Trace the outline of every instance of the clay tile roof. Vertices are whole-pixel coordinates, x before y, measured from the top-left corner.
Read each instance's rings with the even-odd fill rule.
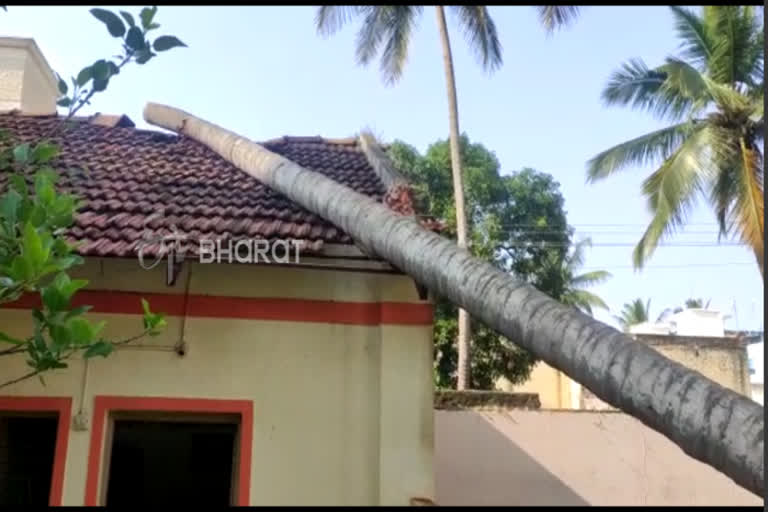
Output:
[[[79,252],[86,256],[134,257],[147,225],[153,236],[166,236],[173,229],[192,240],[205,238],[226,240],[291,238],[303,241],[305,250],[317,251],[325,244],[351,244],[350,237],[334,226],[265,186],[260,182],[230,165],[206,147],[188,138],[161,132],[137,129],[126,116],[97,116],[75,119],[52,140],[62,149],[53,165],[61,172],[60,187],[76,193],[84,203],[68,236],[80,243]],[[308,168],[323,174],[379,201],[383,200],[386,190],[354,138],[335,140],[318,137],[283,137],[262,143],[266,148]],[[0,114],[0,130],[8,130],[18,143],[34,141],[46,136],[60,119],[54,116],[26,116],[13,113]],[[7,185],[7,175],[0,175],[0,190]]]

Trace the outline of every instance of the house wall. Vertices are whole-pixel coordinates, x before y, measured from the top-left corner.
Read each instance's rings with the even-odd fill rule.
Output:
[[[253,403],[250,505],[407,505],[411,496],[434,498],[432,458],[433,453],[431,306],[419,299],[412,280],[393,274],[305,269],[270,266],[202,265],[186,266],[174,287],[165,287],[164,264],[151,271],[141,270],[135,261],[89,260],[81,274],[92,281],[83,295],[102,312],[88,314],[95,320],[107,320],[106,336],[121,339],[141,331],[141,316],[122,312],[130,301],[138,314],[139,297],[148,296],[154,310],[175,310],[183,303],[187,316],[177,310],[160,336],[120,349],[106,359],[73,360],[69,369],[47,373],[44,386],[34,378],[0,390],[0,395],[72,397],[72,416],[81,413],[88,423],[86,431],[69,428],[62,505],[84,504],[95,396],[110,396],[245,400]],[[20,336],[30,332],[29,310],[0,309],[0,323],[7,334]],[[0,357],[0,373],[6,380],[25,373],[22,357]],[[135,291],[137,295],[89,294],[92,290]],[[183,338],[186,354],[179,357],[172,349]],[[190,295],[183,299],[187,281]]]
[[[28,114],[54,114],[56,107],[55,103],[58,96],[58,90],[54,75],[33,40],[29,39],[0,37],[0,111],[18,109]]]
[[[640,342],[648,343],[651,347],[670,359],[699,372],[716,382],[748,397],[753,396],[750,383],[747,350],[733,338],[691,337],[656,335],[635,335]],[[590,392],[561,372],[540,361],[534,368],[528,380],[522,384],[512,385],[502,379],[496,387],[505,391],[539,393],[542,409],[575,409],[608,410],[614,408],[597,398]]]
[[[744,345],[738,345],[735,340],[713,341],[708,342],[703,339],[698,343],[691,341],[683,341],[679,343],[673,343],[653,344],[652,347],[667,357],[700,373],[723,386],[749,397],[751,393],[747,353]]]
[[[578,403],[573,400],[578,400],[578,396],[574,396],[581,387],[566,375],[543,362],[539,362],[533,368],[527,381],[520,384],[511,385],[506,379],[501,379],[497,385],[498,389],[509,392],[522,393],[538,393],[542,409],[563,409],[578,408]]]
[[[741,506],[762,506],[762,499],[746,491],[712,468],[691,458],[670,441],[630,416],[617,412],[508,410],[503,412],[435,411],[435,478],[438,505],[509,506],[564,506],[573,505],[620,506]]]

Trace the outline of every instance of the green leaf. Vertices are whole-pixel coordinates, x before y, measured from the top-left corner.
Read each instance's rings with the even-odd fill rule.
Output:
[[[175,47],[186,47],[188,46],[174,36],[161,36],[154,40],[153,49],[158,52],[166,51]]]
[[[132,15],[129,13],[125,11],[120,11],[120,14],[126,22],[130,27],[134,27],[135,25],[135,21]]]
[[[17,163],[23,165],[27,163],[29,159],[30,151],[30,144],[27,143],[16,146],[13,150],[14,159]]]
[[[91,66],[86,66],[78,73],[77,80],[77,85],[81,87],[85,85],[93,76],[93,70]]]
[[[89,311],[94,307],[88,305],[78,306],[78,307],[74,308],[66,314],[65,319],[69,320],[67,319],[77,316],[81,316]]]
[[[72,343],[79,345],[86,345],[92,342],[96,334],[93,327],[87,319],[80,317],[73,317],[67,321],[67,326],[72,334]]]
[[[29,281],[33,276],[34,272],[29,261],[20,255],[15,257],[11,265],[10,276],[17,281]]]
[[[92,67],[92,74],[94,81],[101,80],[105,80],[109,78],[110,73],[110,69],[108,64],[106,60],[101,59],[95,62]]]
[[[93,86],[93,91],[96,92],[100,92],[106,89],[108,85],[108,80],[98,80],[94,79]]]
[[[146,31],[148,31],[156,29],[160,27],[161,26],[157,23],[151,23],[146,29]]]
[[[68,86],[66,82],[57,74],[58,82],[58,88],[61,95],[66,95],[68,91]]]
[[[28,189],[25,178],[21,175],[15,174],[10,177],[10,181],[14,190],[22,196],[28,196]]]
[[[72,102],[71,98],[65,97],[66,98],[62,98],[57,101],[57,105],[61,107],[69,107],[72,103]]]
[[[145,49],[137,54],[136,59],[136,63],[139,64],[144,64],[150,60],[151,58],[155,56],[155,54],[150,51]]]
[[[0,214],[8,229],[9,234],[16,230],[14,227],[17,221],[17,211],[22,199],[20,195],[15,190],[11,189],[4,194],[0,199]]]
[[[41,298],[44,305],[49,311],[54,312],[60,311],[66,309],[70,303],[68,301],[56,286],[51,285],[44,288],[41,293]]]
[[[9,343],[17,345],[21,345],[25,343],[26,343],[26,341],[17,339],[10,336],[0,331],[0,341]]]
[[[145,30],[149,28],[157,11],[157,6],[151,8],[145,7],[140,12],[140,17],[142,22],[142,26]]]
[[[126,43],[128,47],[135,51],[139,51],[145,48],[145,42],[142,31],[139,27],[132,27],[128,32],[126,39]]]
[[[24,228],[23,239],[22,253],[24,257],[29,263],[34,272],[36,272],[41,269],[47,257],[43,249],[41,238],[31,223],[27,223]]]
[[[41,142],[35,146],[31,154],[31,160],[36,163],[46,163],[53,159],[57,155],[59,150],[57,146],[49,143]]]
[[[109,10],[95,8],[90,10],[91,14],[106,25],[110,34],[114,37],[123,37],[126,31],[125,26],[120,18]]]
[[[117,65],[113,62],[112,61],[108,61],[108,63],[107,63],[109,67],[110,75],[111,76],[119,74],[119,69]]]
[[[42,205],[46,206],[50,204],[54,201],[56,194],[53,184],[53,180],[51,180],[50,176],[42,172],[38,172],[35,177],[35,192],[36,196]]]
[[[105,357],[111,354],[114,349],[113,345],[111,343],[104,341],[100,341],[93,344],[85,351],[84,356],[86,359],[98,356]]]

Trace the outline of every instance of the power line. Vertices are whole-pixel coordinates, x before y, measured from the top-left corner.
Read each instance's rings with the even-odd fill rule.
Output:
[[[704,241],[692,241],[690,242],[659,243],[656,247],[747,247],[744,243],[720,243]],[[511,242],[505,245],[506,247],[521,248],[531,247],[536,248],[554,248],[571,247],[573,244],[566,243],[539,241],[522,241],[518,242]],[[591,247],[636,247],[637,243],[623,242],[592,242]]]
[[[641,270],[660,269],[684,268],[695,267],[708,267],[731,266],[751,266],[755,265],[755,262],[725,262],[713,263],[699,263],[681,264],[659,265],[645,265]],[[597,266],[588,266],[580,267],[580,270],[594,270],[615,269],[624,268],[631,269],[635,268],[634,265],[619,265],[607,264],[609,265]]]

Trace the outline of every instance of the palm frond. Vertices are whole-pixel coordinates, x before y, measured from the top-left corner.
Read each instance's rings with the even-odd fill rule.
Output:
[[[609,271],[597,270],[574,277],[571,282],[571,286],[578,287],[591,286],[602,283],[611,278],[613,276]]]
[[[606,106],[629,106],[636,109],[647,111],[659,119],[679,120],[688,115],[693,104],[691,100],[682,95],[673,88],[663,86],[668,76],[662,69],[649,69],[641,59],[631,59],[623,64],[620,69],[612,73],[602,93],[602,99]]]
[[[556,6],[536,6],[541,23],[547,31],[551,32],[558,28],[567,26],[579,16],[580,6],[554,5]]]
[[[684,61],[671,57],[666,59],[665,64],[658,69],[666,74],[666,79],[662,88],[669,91],[672,94],[679,95],[688,100],[694,105],[701,107],[705,106],[708,101],[711,101],[710,87],[705,76],[695,68]]]
[[[356,43],[356,57],[358,64],[366,65],[376,56],[383,41],[386,36],[386,21],[388,6],[365,6],[368,8],[364,8],[362,24],[357,34]]]
[[[753,70],[756,35],[763,30],[752,6],[719,5],[710,7],[708,22],[714,43],[712,55],[708,63],[709,74],[715,82],[722,84],[748,83]]]
[[[463,29],[465,38],[482,66],[486,71],[494,71],[502,65],[502,46],[499,39],[494,21],[491,17],[486,6],[476,6],[454,6],[459,22]]]
[[[351,6],[327,5],[318,7],[315,18],[316,31],[322,36],[327,37],[332,35],[339,31],[351,18],[360,13],[362,6]]]
[[[684,122],[652,132],[620,144],[598,154],[587,163],[587,174],[589,183],[606,177],[628,166],[657,165],[674,154],[687,138],[692,137],[706,125],[701,121],[695,120],[690,122]]]
[[[651,174],[643,183],[643,192],[648,198],[649,205],[653,218],[633,252],[634,266],[640,269],[662,239],[684,223],[688,212],[694,204],[696,193],[701,191],[708,177],[709,164],[706,158],[706,151],[709,140],[709,130],[703,129],[696,132],[687,139],[674,154],[663,163],[658,170]]]
[[[740,234],[743,242],[753,249],[761,270],[763,274],[764,250],[764,196],[763,158],[759,151],[742,137],[740,141],[741,166],[738,173],[740,193],[736,197],[736,208]]]
[[[567,257],[567,266],[569,271],[573,272],[577,271],[584,263],[585,253],[584,248],[591,248],[592,244],[591,238],[587,237],[573,244],[571,252]]]
[[[630,303],[625,303],[619,315],[614,317],[626,331],[633,325],[639,324],[648,321],[650,317],[650,300],[649,298],[645,305],[639,297]]]
[[[400,79],[407,61],[409,44],[419,14],[423,6],[414,6],[400,5],[398,6],[389,6],[388,15],[384,17],[386,39],[386,43],[381,55],[381,71],[386,85],[392,85]]]
[[[712,52],[712,43],[707,32],[707,26],[697,14],[681,6],[670,6],[675,20],[675,26],[678,37],[682,40],[681,44],[682,56],[698,65],[703,69],[711,56]]]
[[[594,308],[609,310],[608,306],[600,297],[593,293],[583,290],[570,290],[565,292],[561,300],[561,303],[575,307],[592,316]]]

